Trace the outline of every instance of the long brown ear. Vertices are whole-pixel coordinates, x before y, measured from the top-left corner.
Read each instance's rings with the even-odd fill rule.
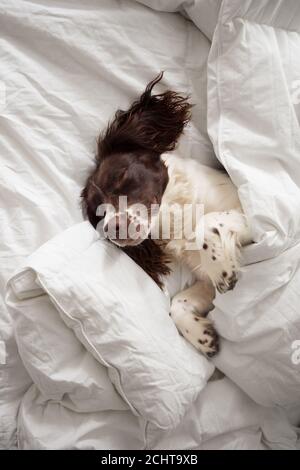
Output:
[[[125,247],[121,249],[138,264],[158,285],[161,289],[163,287],[162,276],[167,276],[171,271],[170,264],[171,260],[168,256],[163,249],[162,245],[158,244],[150,238],[148,238],[139,245],[132,247]]]
[[[152,95],[152,88],[163,78],[163,71],[156,78],[149,83],[139,100],[135,101],[127,111],[118,110],[113,120],[108,126],[105,132],[99,137],[98,144],[98,161],[113,153],[117,153],[127,151],[149,151],[159,155],[165,152],[174,150],[178,140],[183,131],[185,126],[189,121],[191,117],[191,109],[192,105],[188,101],[188,97],[173,91],[167,91],[161,94]]]

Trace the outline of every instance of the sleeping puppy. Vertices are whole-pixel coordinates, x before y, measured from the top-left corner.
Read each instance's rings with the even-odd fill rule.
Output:
[[[250,232],[235,187],[225,172],[206,167],[192,160],[178,158],[171,153],[175,148],[179,138],[191,117],[191,105],[186,97],[172,91],[152,95],[153,86],[162,79],[162,73],[149,83],[141,97],[126,111],[119,110],[112,121],[98,139],[98,148],[95,165],[82,192],[82,204],[84,213],[93,226],[130,256],[161,286],[161,277],[169,273],[169,262],[174,259],[188,265],[195,274],[197,281],[193,286],[173,297],[170,314],[181,334],[200,351],[210,358],[219,351],[218,336],[211,321],[205,317],[212,308],[216,289],[221,293],[234,289],[239,269],[240,246],[251,243]]]

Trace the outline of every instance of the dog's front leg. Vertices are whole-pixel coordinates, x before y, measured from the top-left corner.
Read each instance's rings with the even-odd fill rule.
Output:
[[[213,356],[218,352],[219,348],[218,336],[211,320],[204,317],[213,307],[212,303],[215,295],[215,290],[210,280],[198,281],[192,286],[176,295],[172,300],[170,314],[178,329],[183,336],[197,349],[209,357]]]
[[[180,292],[173,297],[172,302],[172,307],[178,306],[184,306],[187,304],[200,316],[205,317],[214,307],[213,302],[215,295],[215,290],[209,278],[202,278],[201,280],[197,280],[192,286]]]
[[[200,253],[201,261],[200,270],[210,278],[213,284],[220,293],[233,289],[237,281],[237,274],[240,268],[240,246],[251,242],[251,237],[250,231],[244,214],[236,210],[224,212],[219,212],[209,213],[204,216],[204,239],[203,248]]]

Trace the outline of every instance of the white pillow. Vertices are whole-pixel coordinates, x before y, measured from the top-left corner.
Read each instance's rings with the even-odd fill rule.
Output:
[[[134,413],[159,428],[168,430],[177,426],[187,410],[203,388],[215,368],[179,335],[175,326],[169,316],[169,299],[147,275],[128,257],[122,251],[102,240],[87,221],[69,229],[44,245],[26,261],[27,268],[17,275],[9,282],[14,293],[21,301],[19,309],[25,304],[24,297],[33,297],[47,293],[66,325],[73,330],[80,341],[96,360],[108,368],[109,377],[127,404]],[[35,285],[24,290],[24,277],[32,275],[33,271]]]
[[[62,405],[80,412],[94,412],[114,409],[119,410],[129,409],[116,391],[109,378],[106,368],[102,365],[88,352],[64,323],[47,295],[36,284],[36,273],[28,269],[15,276],[11,281],[6,300],[13,318],[15,336],[18,348],[22,361],[32,380],[37,386],[45,400],[51,400]]]

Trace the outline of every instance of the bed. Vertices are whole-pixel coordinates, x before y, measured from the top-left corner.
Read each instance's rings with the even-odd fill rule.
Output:
[[[179,0],[87,0],[84,4],[78,0],[53,2],[49,0],[0,0],[0,26],[1,30],[0,123],[1,266],[0,355],[0,447],[4,449],[260,449],[299,449],[300,403],[300,316],[299,312],[300,252],[300,140],[299,136],[300,100],[300,9],[297,0],[197,0],[190,2]],[[42,271],[44,265],[26,259],[41,246],[71,227],[79,227],[87,240],[94,240],[89,227],[82,224],[79,196],[86,177],[93,164],[97,134],[117,108],[125,108],[162,69],[166,73],[158,89],[172,88],[190,94],[195,105],[192,119],[177,151],[182,158],[191,157],[213,167],[224,166],[238,188],[245,213],[251,222],[254,243],[243,251],[244,269],[235,291],[216,297],[214,310],[210,313],[222,337],[221,352],[213,361],[213,366],[222,372],[222,378],[208,380],[212,369],[198,393],[190,397],[191,405],[167,427],[144,416],[144,410],[127,402],[112,378],[99,379],[99,386],[114,397],[103,408],[89,402],[88,370],[97,370],[97,364],[88,367],[90,352],[83,341],[80,347],[85,358],[75,391],[76,402],[67,403],[68,381],[57,378],[53,382],[62,400],[41,394],[41,374],[32,373],[33,358],[23,351],[32,342],[25,319],[31,314],[30,303],[11,297],[11,278],[27,267]],[[44,360],[42,326],[54,331],[48,296],[42,295],[43,303],[36,317],[36,338],[40,340],[36,354]],[[183,273],[175,274],[167,282],[170,297],[185,282]],[[72,325],[67,324],[70,341],[77,348],[81,338],[71,336]],[[70,246],[76,234],[68,232]],[[38,324],[42,313],[46,323]],[[149,278],[146,288],[153,289]]]

